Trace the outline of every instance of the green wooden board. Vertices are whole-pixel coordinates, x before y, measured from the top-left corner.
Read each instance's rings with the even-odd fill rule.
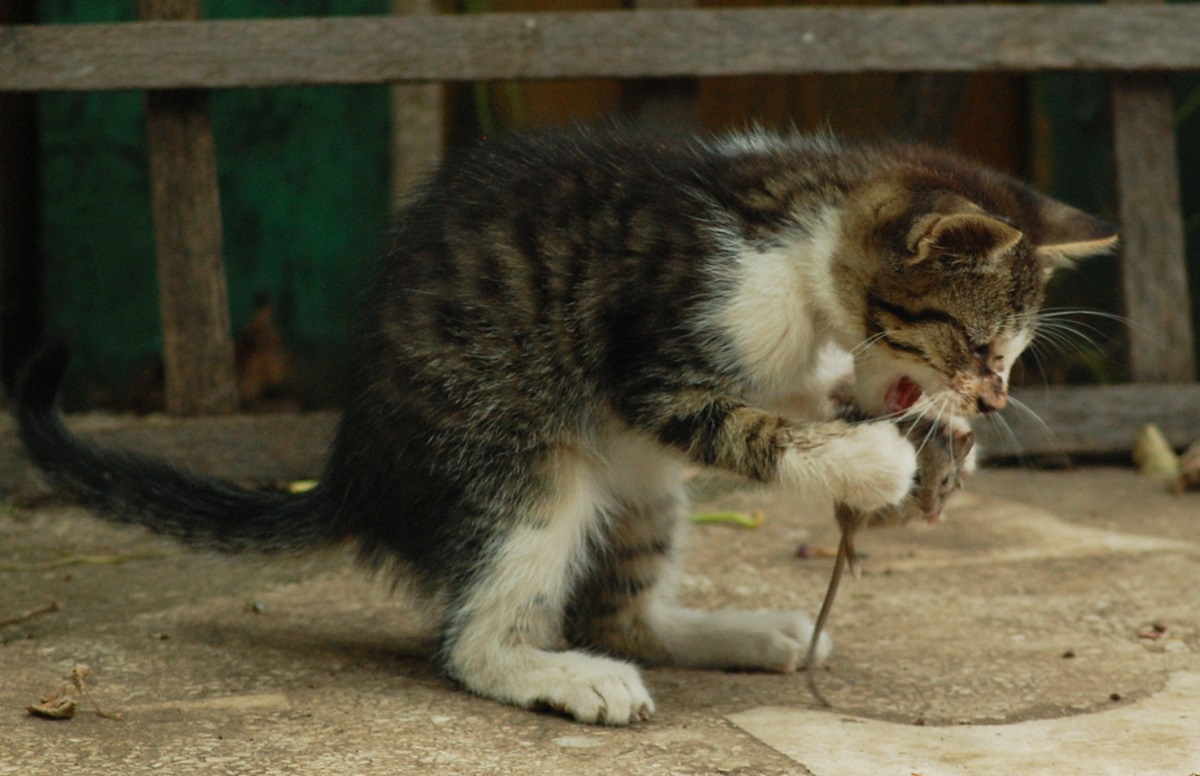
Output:
[[[211,106],[216,144],[231,315],[235,333],[253,310],[255,298],[264,292],[274,301],[287,342],[299,358],[302,382],[310,400],[323,403],[337,390],[336,374],[363,287],[384,241],[389,205],[389,98],[386,86],[226,90],[212,93]],[[158,363],[161,339],[154,261],[142,93],[41,94],[38,102],[43,303],[46,330],[68,337],[76,354],[67,395],[77,401],[103,396],[120,401],[135,380]],[[387,0],[294,0],[288,3],[227,1],[205,3],[206,18],[385,14]],[[130,0],[59,0],[38,5],[40,23],[132,20],[137,6]]]

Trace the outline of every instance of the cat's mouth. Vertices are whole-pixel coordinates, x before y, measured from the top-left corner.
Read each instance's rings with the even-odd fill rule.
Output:
[[[885,408],[888,414],[895,414],[904,412],[911,408],[918,400],[922,394],[920,387],[911,379],[905,376],[901,378],[888,389],[884,399]]]

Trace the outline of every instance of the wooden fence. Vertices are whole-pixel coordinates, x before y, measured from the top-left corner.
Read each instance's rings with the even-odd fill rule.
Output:
[[[1121,269],[1130,328],[1132,385],[1052,389],[1020,395],[1054,433],[1017,413],[1008,418],[1016,437],[984,431],[991,454],[1071,452],[1110,454],[1127,449],[1132,433],[1144,422],[1157,422],[1177,446],[1200,434],[1200,390],[1196,378],[1171,101],[1166,79],[1169,72],[1200,69],[1200,6],[1115,2],[1103,5],[998,5],[875,7],[795,7],[730,10],[660,9],[596,12],[222,21],[199,21],[197,0],[143,0],[141,23],[0,26],[0,91],[146,90],[154,210],[164,327],[168,406],[177,415],[231,412],[237,407],[221,251],[217,185],[205,90],[230,87],[603,77],[642,78],[815,73],[1087,70],[1111,75],[1114,147],[1123,247]]]

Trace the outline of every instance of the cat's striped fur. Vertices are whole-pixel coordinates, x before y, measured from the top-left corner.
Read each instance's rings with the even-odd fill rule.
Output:
[[[406,575],[443,612],[439,659],[449,673],[474,692],[523,706],[549,705],[584,721],[623,724],[650,715],[654,705],[631,661],[792,671],[802,662],[811,623],[802,613],[708,613],[678,608],[670,597],[685,502],[681,471],[688,461],[834,498],[861,511],[896,503],[908,492],[916,464],[913,446],[887,421],[850,426],[829,415],[829,383],[817,365],[821,353],[854,353],[857,400],[878,415],[923,393],[920,405],[963,416],[1003,406],[1008,369],[1028,340],[1050,269],[1108,246],[1115,238],[1107,226],[1008,179],[933,150],[761,133],[709,140],[614,130],[582,130],[486,142],[446,163],[402,212],[351,352],[344,414],[320,486],[303,496],[249,494],[137,458],[96,449],[72,437],[59,422],[53,398],[65,361],[53,355],[35,364],[18,398],[22,436],[37,463],[106,514],[216,548],[283,551],[352,538],[366,562]]]

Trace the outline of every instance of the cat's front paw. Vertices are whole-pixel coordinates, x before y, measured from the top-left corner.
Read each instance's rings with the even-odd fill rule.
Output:
[[[808,650],[813,631],[813,622],[801,612],[750,612],[741,614],[744,618],[743,633],[747,641],[744,653],[745,667],[789,673],[805,667]],[[817,666],[822,665],[831,653],[833,646],[832,640],[827,633],[821,633],[813,659]]]
[[[582,723],[621,726],[650,719],[656,708],[636,668],[624,663],[574,652],[558,653],[565,670],[562,678],[543,688],[530,706],[543,704],[558,712],[567,714]]]
[[[451,673],[469,689],[481,695],[526,708],[548,708],[584,723],[622,726],[651,718],[655,707],[636,667],[628,663],[575,651],[553,652],[532,649],[504,647],[490,649],[480,656],[487,659],[451,662]]]
[[[836,493],[835,498],[853,508],[868,512],[900,502],[910,492],[918,467],[916,451],[912,443],[901,434],[894,424],[884,421],[855,425],[844,435],[829,442],[826,454],[833,468]]]
[[[801,612],[751,611],[730,610],[707,612],[684,608],[665,608],[655,612],[653,623],[654,633],[671,654],[675,664],[690,667],[793,672],[804,667],[814,626],[811,620]],[[832,650],[832,640],[824,632],[820,637],[815,655],[815,663],[822,664]]]

